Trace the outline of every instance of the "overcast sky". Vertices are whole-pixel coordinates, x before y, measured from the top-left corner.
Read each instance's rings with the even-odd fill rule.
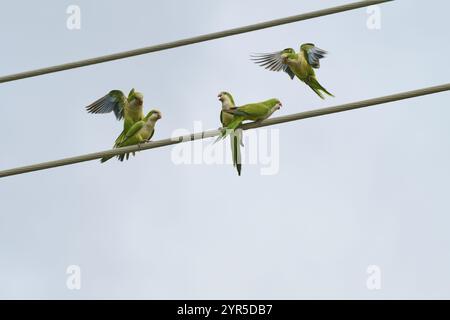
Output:
[[[174,164],[171,146],[140,153],[128,162],[110,161],[103,165],[96,161],[0,179],[0,298],[181,298],[185,299],[258,298],[450,298],[450,165],[450,93],[443,93],[369,108],[279,125],[263,131],[279,138],[278,171],[271,175],[261,175],[262,163],[245,164],[240,178],[230,164]],[[176,129],[194,130],[194,121],[200,121],[203,129],[218,128],[220,104],[216,95],[224,89],[233,93],[238,105],[276,97],[284,103],[277,115],[285,115],[449,82],[450,52],[448,15],[449,1],[396,1],[381,6],[381,30],[368,29],[366,8],[209,42],[0,85],[3,113],[0,170],[108,149],[123,126],[110,115],[89,115],[83,107],[115,88],[127,92],[133,87],[144,93],[146,111],[156,107],[163,112],[153,139],[169,138]],[[342,4],[350,1],[237,0],[219,1],[196,0],[186,1],[53,1],[3,3],[0,13],[1,75],[122,51]],[[267,71],[248,61],[251,52],[273,52],[288,47],[297,48],[308,41],[330,52],[317,73],[319,81],[337,97],[321,101],[308,87],[284,74]],[[66,268],[72,264],[81,267],[81,290],[68,290]],[[81,10],[81,30],[69,30],[66,25],[68,5],[78,5]],[[369,290],[366,285],[371,264],[381,269],[381,290]],[[211,139],[195,144],[207,148]]]

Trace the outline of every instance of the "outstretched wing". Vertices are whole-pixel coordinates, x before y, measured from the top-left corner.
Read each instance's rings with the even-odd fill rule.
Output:
[[[89,113],[98,114],[102,114],[109,113],[113,111],[117,119],[118,120],[122,120],[123,116],[124,109],[127,102],[127,99],[123,92],[119,90],[113,90],[103,97],[94,102],[85,108]]]
[[[309,64],[314,68],[319,69],[320,67],[320,59],[324,58],[327,53],[328,52],[319,48],[315,47],[315,45],[311,43],[306,43],[308,44],[302,44],[300,48],[300,50],[304,53]]]
[[[290,77],[292,79],[296,76],[291,70],[288,65],[284,63],[282,54],[286,51],[285,50],[277,52],[257,54],[251,55],[251,60],[257,64],[271,71],[283,71],[287,73]]]

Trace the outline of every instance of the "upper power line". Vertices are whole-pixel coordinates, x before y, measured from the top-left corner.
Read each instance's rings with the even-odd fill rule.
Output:
[[[87,66],[131,57],[151,53],[212,40],[250,32],[273,27],[314,18],[347,11],[392,1],[394,0],[365,0],[334,7],[324,9],[287,17],[263,22],[231,29],[179,40],[132,50],[87,59],[53,66],[4,76],[0,77],[0,83],[8,82],[58,72]]]

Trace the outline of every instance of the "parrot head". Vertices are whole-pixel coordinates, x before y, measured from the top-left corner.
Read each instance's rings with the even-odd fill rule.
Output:
[[[283,50],[280,53],[283,60],[284,60],[288,58],[292,55],[295,54],[295,50],[292,48],[287,48]]]
[[[128,101],[132,104],[142,105],[143,103],[143,94],[139,92],[135,91],[134,87],[130,92],[128,96]]]
[[[276,110],[279,110],[282,106],[282,102],[277,99]]]
[[[295,50],[292,48],[287,48],[283,50],[282,49],[282,54],[295,54]]]
[[[136,92],[134,95],[134,99],[141,104],[143,103],[143,94],[139,92]]]
[[[219,100],[223,103],[221,104],[229,104],[233,106],[235,105],[234,100],[231,94],[227,92],[223,91],[224,92],[220,92],[218,95]]]
[[[155,121],[155,122],[163,117],[160,111],[158,110],[151,110],[147,115],[145,118],[147,119],[145,120]]]
[[[282,106],[282,102],[280,100],[276,99],[274,99],[274,104],[275,102],[274,108],[275,110],[279,110]]]
[[[276,99],[270,99],[267,104],[269,108],[270,108],[268,112],[268,116],[272,115],[273,113],[281,108],[282,104],[280,100]]]
[[[272,99],[271,99],[267,101],[267,105],[272,106],[273,111],[279,110],[282,106],[282,102],[278,99],[274,99],[276,98]]]

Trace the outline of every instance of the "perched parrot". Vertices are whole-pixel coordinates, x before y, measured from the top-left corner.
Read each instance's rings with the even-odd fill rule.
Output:
[[[144,118],[143,111],[143,94],[132,89],[127,97],[119,90],[110,91],[108,94],[94,102],[86,108],[89,113],[101,114],[113,112],[118,120],[124,119],[124,125],[122,133],[118,138],[116,142],[122,138],[134,124]]]
[[[223,110],[223,112],[228,114],[233,115],[233,118],[224,129],[221,134],[216,141],[225,138],[229,134],[233,132],[236,128],[240,126],[243,121],[247,120],[256,121],[260,121],[264,120],[268,118],[277,110],[281,109],[282,103],[277,99],[270,99],[265,101],[257,103],[247,104],[240,107],[235,107],[228,110]]]
[[[324,94],[335,97],[323,87],[317,80],[314,69],[320,69],[320,59],[324,58],[327,52],[316,47],[311,43],[307,43],[300,46],[300,50],[297,54],[294,49],[288,48],[278,52],[257,54],[251,56],[251,60],[263,67],[272,71],[285,71],[290,77],[292,79],[296,76],[303,82],[307,84],[320,98],[324,99]]]
[[[116,140],[114,148],[118,148],[128,146],[144,143],[150,140],[153,136],[156,122],[162,117],[161,112],[157,110],[151,110],[143,119],[133,124],[125,134],[121,134]],[[129,155],[130,154],[123,154],[117,156],[120,161],[124,161],[125,156],[128,161]],[[112,156],[101,158],[102,163],[112,158]]]
[[[222,104],[222,109],[220,113],[220,121],[223,128],[227,127],[234,117],[233,115],[226,112],[236,107],[233,98],[231,94],[227,92],[220,92],[218,97]],[[230,137],[231,148],[232,152],[233,164],[236,167],[239,177],[241,174],[242,165],[241,160],[241,151],[240,146],[243,146],[242,137],[242,130],[237,130],[232,133],[231,132]]]

